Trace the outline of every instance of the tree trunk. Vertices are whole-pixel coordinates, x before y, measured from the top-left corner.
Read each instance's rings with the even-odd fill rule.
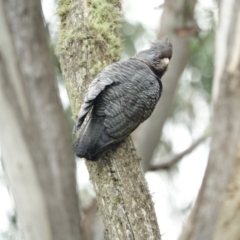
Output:
[[[89,0],[81,1],[73,0],[59,1],[58,12],[61,18],[61,27],[60,38],[58,49],[61,65],[66,83],[74,118],[76,119],[78,112],[88,85],[98,72],[106,66],[119,59],[121,47],[121,42],[119,34],[120,22],[121,17],[120,10],[120,1],[116,0],[99,0],[93,1]],[[144,240],[149,239],[161,239],[158,226],[153,204],[140,164],[140,160],[135,151],[130,136],[116,149],[112,150],[102,157],[101,161],[94,163],[90,162],[86,162],[93,185],[96,192],[99,211],[103,219],[107,239],[119,239],[123,240],[132,239]]]
[[[16,204],[16,208],[23,232],[26,240],[81,240],[79,204],[76,191],[75,168],[75,162],[71,148],[69,131],[62,107],[57,92],[53,67],[50,57],[45,30],[42,17],[40,1],[30,0],[0,0],[0,110],[0,136],[4,166]]]
[[[224,239],[239,240],[240,236],[239,224],[240,216],[239,208],[240,204],[240,184],[239,180],[240,164],[240,113],[239,109],[240,103],[240,44],[239,40],[240,28],[240,2],[236,0],[221,0],[219,26],[217,33],[216,46],[214,90],[214,115],[212,127],[212,139],[208,165],[200,192],[194,208],[182,235],[181,240],[222,240]]]
[[[149,169],[151,160],[155,149],[158,145],[160,140],[164,124],[169,114],[173,100],[177,84],[185,67],[188,60],[190,47],[190,40],[193,34],[195,34],[197,30],[196,24],[193,18],[196,0],[169,0],[164,2],[164,10],[162,16],[160,30],[158,36],[158,40],[167,34],[173,45],[173,56],[169,66],[169,69],[163,77],[162,81],[163,83],[163,92],[160,100],[156,108],[150,118],[142,124],[140,126],[135,132],[134,142],[137,150],[143,161],[142,163],[144,171],[148,171]]]

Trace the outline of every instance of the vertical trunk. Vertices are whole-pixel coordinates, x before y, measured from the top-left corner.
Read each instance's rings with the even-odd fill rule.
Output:
[[[0,136],[4,165],[16,205],[17,213],[21,223],[25,239],[30,240],[77,240],[81,239],[80,226],[80,218],[75,177],[75,163],[71,148],[69,132],[62,107],[57,92],[53,67],[50,57],[42,16],[40,1],[30,0],[0,0],[0,110]]]
[[[214,82],[215,86],[214,97],[214,115],[212,129],[212,139],[208,165],[200,192],[197,201],[181,238],[181,240],[208,240],[213,239],[215,240],[224,239],[239,240],[239,221],[240,217],[239,210],[240,197],[239,190],[239,167],[240,117],[240,113],[239,109],[240,103],[240,44],[239,40],[240,26],[240,2],[236,0],[226,1],[228,0],[221,0],[219,26],[217,34],[216,51],[215,77]]]
[[[236,153],[236,157],[234,165],[234,168],[231,174],[227,189],[224,195],[223,202],[223,203],[220,210],[216,227],[214,234],[213,240],[225,240],[227,236],[227,238],[233,240],[239,240],[240,238],[240,227],[239,229],[240,215],[239,207],[240,205],[240,137],[239,137],[237,150]]]
[[[121,16],[120,11],[120,1],[116,0],[107,0],[63,1],[59,1],[58,11],[61,18],[61,24],[60,41],[58,47],[58,51],[63,72],[65,78],[74,118],[76,118],[86,90],[89,83],[102,68],[119,59],[121,47],[121,42],[119,34],[120,22]],[[136,154],[131,139],[128,138],[116,149],[109,152],[97,163],[87,162],[87,165],[92,183],[96,192],[99,211],[103,219],[107,239],[119,239],[123,240],[132,239],[144,240],[147,239],[161,239],[159,231],[153,204],[148,189],[140,164],[140,160]]]

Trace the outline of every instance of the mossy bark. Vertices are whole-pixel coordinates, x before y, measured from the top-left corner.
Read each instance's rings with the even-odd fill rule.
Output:
[[[61,18],[61,24],[60,37],[57,51],[60,57],[60,61],[68,92],[72,109],[74,119],[76,118],[87,88],[89,84],[100,70],[115,61],[119,61],[121,48],[121,39],[119,33],[121,15],[120,4],[119,0],[88,0],[84,1],[70,0],[64,1],[59,1],[58,12]],[[130,136],[118,147],[108,152],[98,163],[86,162],[92,183],[96,192],[99,211],[103,219],[106,231],[106,237],[109,239],[140,239],[144,240],[149,239],[161,239],[153,204],[140,164],[140,160],[135,151]]]

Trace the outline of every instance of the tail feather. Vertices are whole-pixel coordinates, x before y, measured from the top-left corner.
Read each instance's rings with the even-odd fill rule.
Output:
[[[95,161],[110,147],[109,145],[111,144],[112,140],[105,132],[106,131],[103,123],[104,119],[98,119],[90,118],[87,123],[82,129],[80,132],[79,136],[75,141],[73,145],[73,148],[77,156],[81,158],[85,158],[89,160]]]

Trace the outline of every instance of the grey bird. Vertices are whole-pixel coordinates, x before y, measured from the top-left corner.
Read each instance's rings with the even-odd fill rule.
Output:
[[[75,133],[80,129],[79,137],[74,141],[74,151],[78,157],[93,161],[97,161],[106,151],[129,136],[137,127],[151,115],[161,95],[162,87],[161,78],[167,70],[169,62],[172,56],[172,45],[168,39],[164,38],[151,44],[150,49],[144,50],[127,60],[117,62],[110,65],[103,70],[99,74],[91,83],[83,104],[80,110],[78,118],[74,127],[73,132]],[[88,120],[83,123],[87,115],[89,115]]]

